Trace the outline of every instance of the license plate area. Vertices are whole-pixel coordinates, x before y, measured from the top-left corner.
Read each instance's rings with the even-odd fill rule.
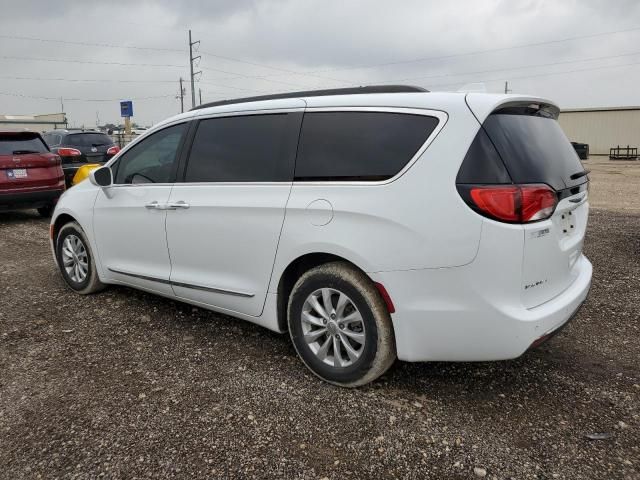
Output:
[[[22,168],[24,169],[10,169],[6,171],[7,178],[10,180],[27,178],[28,174],[27,173],[27,169]]]
[[[561,214],[560,223],[560,227],[562,231],[562,236],[569,236],[573,235],[576,231],[576,218],[572,211],[568,211]]]

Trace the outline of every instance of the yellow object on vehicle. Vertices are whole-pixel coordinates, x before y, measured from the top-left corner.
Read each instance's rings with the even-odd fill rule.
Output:
[[[87,164],[78,168],[72,180],[72,186],[79,183],[88,177],[91,171],[96,169],[100,167],[100,164]]]

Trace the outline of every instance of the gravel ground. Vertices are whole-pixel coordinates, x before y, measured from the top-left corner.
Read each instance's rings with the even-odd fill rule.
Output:
[[[585,251],[596,267],[591,294],[574,322],[542,348],[513,361],[491,363],[429,364],[397,363],[380,381],[359,390],[344,390],[322,383],[302,366],[287,338],[230,318],[129,289],[113,287],[98,295],[82,297],[67,291],[53,264],[47,241],[47,223],[30,212],[0,214],[0,427],[0,478],[275,478],[425,478],[442,479],[495,478],[640,479],[640,318],[640,215],[593,209]],[[607,438],[591,441],[586,435],[603,432]]]
[[[587,161],[583,161],[584,167],[591,171],[590,177],[591,181],[589,199],[591,206],[611,210],[640,214],[640,196],[638,192],[640,184],[640,161],[611,161],[605,156],[592,156]]]

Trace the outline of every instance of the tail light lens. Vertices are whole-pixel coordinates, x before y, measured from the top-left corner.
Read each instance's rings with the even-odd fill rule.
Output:
[[[548,185],[514,185],[468,186],[462,197],[478,212],[490,218],[500,221],[511,223],[527,223],[547,219],[552,215],[557,204],[557,195]]]
[[[73,148],[61,147],[63,148],[59,148],[57,152],[59,156],[64,157],[73,157],[80,156],[83,154],[78,150],[74,148]]]
[[[109,148],[106,153],[109,155],[113,155],[117,154],[120,150],[120,147],[116,145]]]

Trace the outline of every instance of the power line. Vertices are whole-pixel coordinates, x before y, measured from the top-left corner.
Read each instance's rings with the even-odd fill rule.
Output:
[[[230,89],[250,92],[263,93],[269,92],[272,90],[260,90],[242,87],[240,87],[224,85],[219,84],[201,80],[199,83],[213,86],[218,87],[228,88]]]
[[[7,96],[11,96],[15,97],[24,98],[46,100],[53,100],[60,101],[61,97],[59,96],[55,97],[37,96],[6,92],[0,92],[0,95]],[[95,102],[113,102],[122,100],[124,97],[105,99],[77,98],[72,98],[64,97],[65,101]],[[132,98],[126,97],[127,99],[139,101],[144,100],[156,99],[174,97],[174,93],[169,95],[152,96],[142,97],[137,97]]]
[[[342,71],[362,69],[368,69],[396,65],[422,62],[438,60],[489,53],[554,44],[570,41],[588,38],[594,38],[602,36],[639,31],[640,27],[635,27],[627,29],[590,34],[538,42],[488,49],[438,56],[428,57],[423,57],[405,60],[345,67],[338,67],[325,69],[305,71],[300,73],[311,74],[338,71]]]
[[[560,75],[581,72],[617,68],[631,66],[636,66],[640,65],[640,62],[630,62],[632,63],[591,67],[580,69],[575,69],[558,72],[548,72],[544,73],[520,76],[509,76],[510,80],[517,79],[527,79],[548,76]],[[447,87],[459,85],[463,83],[459,81],[454,83],[433,84],[429,84],[429,88],[440,87]],[[504,77],[499,78],[485,79],[476,79],[472,82],[476,83],[503,81]],[[465,84],[470,82],[463,82]]]
[[[174,84],[176,80],[131,80],[109,79],[77,79],[57,77],[39,77],[17,76],[0,76],[0,79],[27,81],[46,81],[48,82],[57,81],[79,83],[112,83],[135,84]],[[236,87],[201,81],[200,83],[222,88],[227,88],[231,89],[251,92],[264,93],[270,92],[272,90],[259,90]],[[225,95],[229,92],[209,91],[209,95]]]
[[[265,76],[259,76],[242,74],[216,69],[210,68],[206,68],[202,67],[201,69],[204,71],[213,71],[215,72],[236,75],[236,77],[234,78],[227,77],[223,79],[230,80],[235,80],[239,77],[247,79],[253,79],[261,81],[266,81],[272,83],[276,83],[285,85],[290,86],[299,87],[303,87],[308,88],[308,85],[277,80],[274,80]]]
[[[0,35],[0,38],[19,40],[34,41],[45,43],[53,43],[71,45],[93,47],[110,48],[127,49],[153,51],[177,52],[184,53],[185,50],[167,48],[119,45],[103,43],[79,42],[70,41],[66,40],[48,39],[34,37],[7,35]]]
[[[0,56],[0,59],[6,59],[24,61],[36,61],[60,63],[75,63],[80,64],[103,65],[142,67],[160,67],[183,68],[188,67],[184,65],[166,64],[134,63],[90,61],[86,60],[57,59],[33,57],[5,56]],[[210,68],[204,69],[201,70],[206,70],[215,71],[236,76],[250,79],[263,80],[263,78],[259,76],[254,76]],[[264,79],[265,81],[299,87],[304,85],[275,80]],[[195,72],[194,76],[198,74],[199,72]],[[192,59],[195,60],[200,57],[197,57]]]
[[[478,71],[474,71],[457,73],[423,76],[409,77],[400,79],[384,80],[379,83],[390,83],[424,79],[439,78],[488,73],[517,70],[532,68],[554,66],[573,63],[579,63],[583,62],[605,60],[631,56],[640,55],[640,51],[635,52],[624,54],[603,56],[599,57],[593,57],[582,59],[554,62],[542,64],[532,64],[521,66]],[[354,83],[355,86],[358,83]]]
[[[138,83],[142,84],[155,83],[174,83],[176,80],[159,80],[155,79],[151,80],[132,80],[110,79],[86,79],[64,78],[59,77],[55,78],[19,76],[0,76],[0,79],[17,80],[44,81],[55,81],[76,82],[83,83],[81,82],[94,83],[92,82],[101,83]]]
[[[0,35],[0,38],[28,41],[34,41],[44,43],[50,43],[88,47],[110,48],[149,51],[156,51],[176,53],[184,53],[188,50],[170,48],[150,47],[131,45],[122,45],[103,43],[84,42],[52,39],[48,39],[36,37],[11,35]],[[307,75],[323,79],[336,80],[328,78],[304,73],[260,63],[241,59],[207,52],[202,52],[202,54],[228,61],[269,69],[295,75]],[[236,75],[244,75],[239,73],[220,70],[214,70],[222,73]],[[258,75],[250,78],[260,78]]]
[[[328,80],[340,82],[344,80],[313,74],[315,73],[297,71],[255,62],[221,55],[203,51],[201,53],[205,55],[225,60],[249,65],[273,70],[283,72],[281,75],[285,75],[287,74],[299,76],[307,76],[324,80]],[[253,78],[265,78],[277,75],[272,74],[270,75],[263,75],[252,77]]]
[[[376,68],[381,67],[404,64],[430,61],[482,54],[524,48],[547,45],[588,38],[596,38],[602,36],[639,31],[640,27],[588,34],[545,41],[459,53],[440,56],[415,58],[407,60],[343,67],[338,67],[326,69],[305,71],[299,71],[282,68],[251,61],[209,52],[201,52],[206,55],[221,59],[283,72],[279,74],[257,75],[248,75],[216,69],[207,69],[212,71],[259,80],[277,76],[290,75],[310,76],[321,79],[344,83],[346,80],[339,79],[316,75],[318,73]],[[179,49],[125,45],[102,43],[80,42],[33,37],[10,35],[0,35],[0,38],[14,39],[85,46],[126,49],[175,52],[185,53],[185,50]],[[118,65],[129,66],[145,66],[184,67],[177,65],[133,64],[114,62],[86,62],[75,60],[39,59],[31,58],[28,60],[38,60],[44,61]],[[4,57],[0,58],[11,59],[29,59],[26,57]],[[294,86],[306,86],[299,84],[285,83]]]
[[[26,61],[40,61],[49,62],[72,63],[86,64],[105,65],[130,66],[138,67],[142,66],[147,67],[163,67],[186,68],[186,65],[164,64],[155,64],[133,63],[111,62],[103,62],[83,60],[58,59],[31,57],[7,56],[0,56],[0,59],[6,59]]]

